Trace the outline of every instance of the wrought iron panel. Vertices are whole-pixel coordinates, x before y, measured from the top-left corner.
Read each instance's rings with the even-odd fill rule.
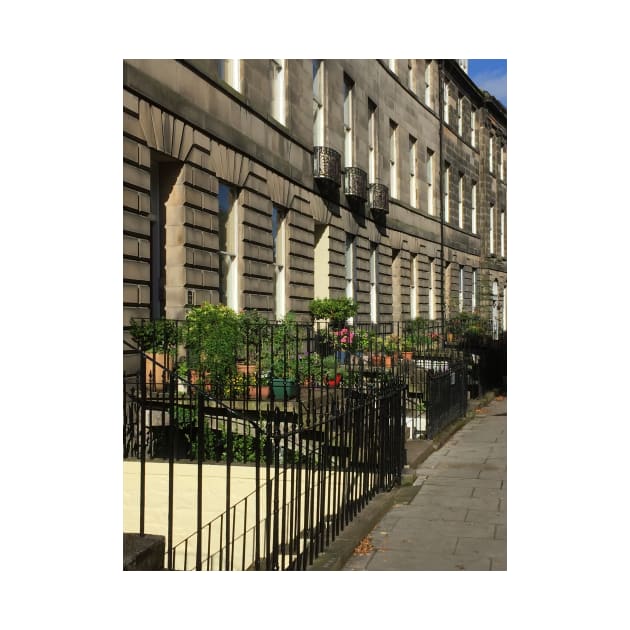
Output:
[[[346,167],[344,175],[344,191],[346,195],[365,201],[367,198],[367,173],[358,167]]]
[[[331,148],[330,147],[314,147],[313,158],[313,174],[314,178],[329,181],[340,187],[341,179],[341,172],[340,165],[341,157],[339,153]]]
[[[389,210],[388,188],[385,184],[375,183],[370,185],[368,192],[369,205],[372,211],[385,214],[388,214]]]

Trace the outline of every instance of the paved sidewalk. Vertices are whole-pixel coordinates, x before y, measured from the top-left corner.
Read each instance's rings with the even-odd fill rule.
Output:
[[[507,402],[505,398],[500,400],[494,400],[459,431],[439,450],[428,457],[417,470],[417,493],[407,504],[396,503],[369,534],[369,544],[362,546],[368,553],[353,556],[341,570],[507,570],[506,473]]]

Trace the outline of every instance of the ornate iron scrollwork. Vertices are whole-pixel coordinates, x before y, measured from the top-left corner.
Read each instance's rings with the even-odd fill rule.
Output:
[[[334,183],[338,188],[341,182],[340,155],[338,152],[328,147],[319,146],[314,148],[313,155],[313,175],[315,179],[324,180]]]
[[[358,167],[346,167],[344,175],[344,191],[346,195],[365,201],[367,198],[367,173]]]
[[[388,186],[378,183],[374,183],[369,186],[368,191],[368,196],[369,206],[374,213],[389,214]]]

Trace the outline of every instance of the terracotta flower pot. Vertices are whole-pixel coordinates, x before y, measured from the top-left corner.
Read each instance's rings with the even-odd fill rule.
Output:
[[[190,380],[191,384],[196,385],[199,381],[200,380],[199,375],[197,370],[190,370]],[[211,389],[211,383],[207,379],[205,385],[205,391],[210,393]]]
[[[256,365],[254,364],[237,363],[236,367],[239,374],[251,375],[255,374],[256,370]]]
[[[149,353],[146,358],[145,367],[145,377],[147,389],[152,392],[160,392],[164,391],[164,383],[169,381],[169,371],[172,366],[172,357],[163,353]]]
[[[267,400],[270,396],[270,385],[261,385],[259,386],[248,386],[248,398],[251,400],[255,400],[257,397],[259,391],[260,393],[260,400]]]
[[[329,387],[335,387],[340,385],[342,380],[342,375],[339,373],[337,373],[334,378],[329,378],[327,379],[327,383]]]

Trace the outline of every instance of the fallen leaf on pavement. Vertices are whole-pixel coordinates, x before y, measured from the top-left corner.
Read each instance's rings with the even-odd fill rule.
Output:
[[[365,555],[369,553],[374,550],[374,546],[372,545],[371,538],[367,535],[357,546],[354,550],[353,555]]]

